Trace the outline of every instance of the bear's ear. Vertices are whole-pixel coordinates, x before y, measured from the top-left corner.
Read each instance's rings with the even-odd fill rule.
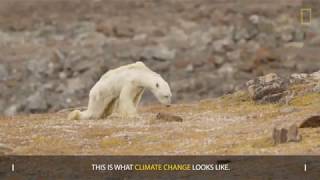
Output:
[[[159,84],[157,83],[156,82],[156,87],[159,88]]]

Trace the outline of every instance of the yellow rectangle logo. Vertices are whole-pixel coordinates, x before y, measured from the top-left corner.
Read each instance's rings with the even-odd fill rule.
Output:
[[[312,9],[310,8],[304,8],[300,9],[300,20],[301,24],[306,25],[307,25],[311,24],[312,14]]]

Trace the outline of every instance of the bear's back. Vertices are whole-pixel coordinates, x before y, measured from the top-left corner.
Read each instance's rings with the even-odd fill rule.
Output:
[[[139,70],[139,69],[143,70],[147,70],[151,71],[143,62],[139,61],[138,62],[126,65],[121,66],[115,69],[110,70],[104,74],[101,78],[102,79],[108,78],[109,77],[123,72],[127,72],[131,70]]]

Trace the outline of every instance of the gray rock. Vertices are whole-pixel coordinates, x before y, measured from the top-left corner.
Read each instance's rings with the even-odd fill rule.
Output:
[[[225,59],[223,57],[219,56],[214,56],[213,59],[213,63],[217,65],[222,65],[225,61]]]
[[[297,125],[294,124],[288,127],[284,127],[278,128],[275,127],[272,134],[273,142],[275,145],[289,142],[300,142],[302,138],[300,134],[299,133]]]
[[[77,92],[80,92],[88,88],[90,83],[93,81],[89,79],[91,78],[89,77],[87,77],[83,78],[79,76],[80,77],[71,78],[73,79],[68,79],[67,84],[67,86],[63,88],[65,89],[63,91],[69,94],[73,94]]]
[[[294,124],[292,125],[288,128],[287,141],[290,142],[297,142],[301,141],[302,138],[298,131],[298,129],[297,125]]]
[[[49,62],[46,58],[44,59],[36,59],[29,61],[27,65],[27,69],[34,75],[39,78],[40,78],[44,75],[47,74],[48,70],[48,66]]]
[[[36,92],[27,98],[26,103],[26,109],[31,112],[37,113],[38,112],[45,112],[48,108],[48,104],[46,99],[45,94],[42,90]]]
[[[232,78],[233,74],[234,76],[235,70],[235,69],[231,64],[227,63],[225,64],[221,67],[218,69],[218,72],[219,76],[227,78]]]
[[[316,80],[320,80],[320,71],[316,71],[318,72],[315,72],[310,75],[312,79]]]
[[[309,45],[314,46],[316,47],[320,45],[320,35],[317,36],[311,39],[308,43]]]
[[[114,35],[119,38],[130,38],[134,37],[135,31],[136,30],[132,27],[128,25],[124,24],[120,25],[116,25],[113,29]]]
[[[309,76],[308,74],[304,73],[299,73],[301,74],[297,73],[295,73],[291,75],[289,81],[291,83],[298,83],[305,82]]]
[[[292,32],[290,31],[286,31],[288,32],[285,31],[283,32],[282,32],[280,36],[283,41],[286,42],[292,41],[294,37],[293,36]]]
[[[174,115],[167,113],[163,113],[161,112],[157,114],[156,117],[157,120],[160,120],[168,122],[183,122],[183,118],[179,116]]]
[[[320,93],[320,82],[313,88],[313,92],[316,92]]]
[[[260,21],[260,17],[257,15],[251,15],[249,18],[250,22],[254,24],[258,24],[262,21]]]
[[[297,28],[294,32],[293,36],[293,40],[297,42],[300,42],[305,40],[306,34],[303,30]]]
[[[279,128],[274,128],[273,130],[272,139],[273,137],[273,142],[275,145],[278,144],[285,143],[287,142],[287,138],[288,130],[283,128],[277,129]]]
[[[16,105],[12,105],[5,110],[4,113],[5,116],[12,116],[16,115],[19,111],[19,105],[15,104]]]
[[[1,64],[0,65],[0,80],[7,80],[9,76],[9,75],[8,71],[5,65]]]
[[[228,38],[223,38],[225,39],[217,40],[212,43],[213,49],[215,52],[222,53],[226,51],[226,49],[232,49],[234,45],[234,41],[233,43],[232,39]]]
[[[259,17],[259,21],[258,26],[259,31],[263,33],[263,34],[267,33],[265,34],[272,34],[274,31],[274,24],[272,20],[261,17]]]
[[[160,60],[160,61],[173,60],[175,58],[176,54],[175,50],[171,50],[166,47],[162,45],[157,46],[149,47],[148,47],[143,51],[141,56],[145,59]]]
[[[189,72],[193,72],[194,71],[194,67],[193,64],[189,64],[186,68],[186,71]]]
[[[68,76],[66,72],[59,72],[58,75],[61,80],[62,78],[62,80],[67,78]]]
[[[303,43],[305,42],[291,42],[284,44],[284,47],[289,48],[294,48],[298,49],[303,48],[305,44]]]
[[[162,33],[164,37],[163,37],[157,41],[160,44],[162,44],[171,49],[172,48],[178,48],[176,47],[183,48],[188,48],[189,46],[189,37],[182,29],[175,27],[171,27],[169,31],[170,32],[161,32],[161,35]],[[157,31],[162,31],[158,29]]]
[[[231,61],[240,61],[241,59],[240,60],[241,55],[241,51],[238,49],[236,50],[231,52],[227,52],[227,54],[226,54],[228,59]]]
[[[248,39],[250,35],[249,34],[248,30],[245,28],[240,27],[236,27],[234,30],[233,39],[235,42],[239,42],[237,41]]]

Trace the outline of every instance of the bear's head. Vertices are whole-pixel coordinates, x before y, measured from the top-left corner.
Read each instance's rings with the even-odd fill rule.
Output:
[[[153,93],[160,103],[167,105],[169,105],[171,104],[171,100],[172,94],[169,86],[167,82],[159,75],[157,75],[152,82],[153,82],[150,89],[152,93]]]

